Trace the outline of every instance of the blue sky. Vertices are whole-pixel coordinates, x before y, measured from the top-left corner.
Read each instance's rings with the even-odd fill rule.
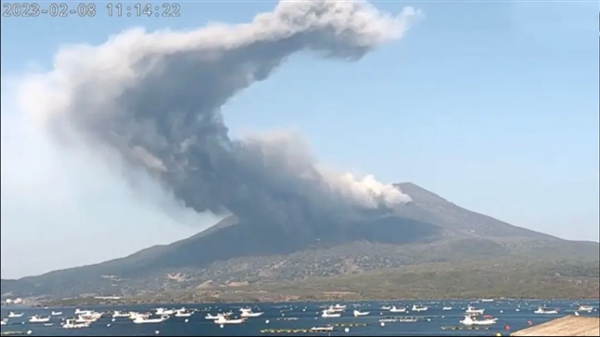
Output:
[[[385,182],[411,181],[435,192],[457,204],[517,225],[570,239],[598,241],[598,90],[598,43],[597,28],[598,2],[375,2],[378,9],[395,12],[410,4],[425,14],[401,40],[388,43],[356,63],[334,62],[306,54],[296,55],[272,77],[253,86],[230,101],[223,110],[232,135],[294,127],[307,138],[321,161],[337,168],[372,175]],[[276,2],[182,2],[181,18],[108,18],[102,8],[96,18],[2,18],[1,54],[2,86],[2,277],[18,277],[122,256],[154,244],[167,243],[192,234],[214,223],[213,216],[198,216],[189,211],[173,214],[156,205],[175,204],[168,196],[156,196],[158,187],[143,183],[150,197],[140,198],[119,176],[94,158],[49,141],[16,106],[9,83],[25,73],[51,69],[54,55],[62,44],[100,44],[110,36],[130,27],[193,29],[212,21],[239,23],[250,21],[256,13],[272,10]]]

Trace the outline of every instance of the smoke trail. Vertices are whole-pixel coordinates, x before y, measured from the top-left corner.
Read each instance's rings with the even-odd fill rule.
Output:
[[[382,42],[402,37],[416,11],[407,7],[397,17],[381,13],[365,2],[320,1],[280,2],[273,12],[259,14],[250,23],[235,25],[213,25],[189,32],[162,31],[151,33],[136,29],[113,36],[104,44],[97,46],[80,45],[63,48],[56,57],[53,71],[32,78],[25,89],[29,97],[36,97],[33,109],[43,117],[46,124],[60,135],[75,134],[96,149],[110,148],[118,151],[128,165],[143,168],[170,190],[189,207],[201,212],[208,210],[217,213],[232,212],[242,219],[288,225],[347,220],[368,212],[387,210],[411,199],[394,187],[378,183],[371,175],[359,181],[353,177],[317,169],[315,160],[300,137],[292,134],[280,134],[236,140],[230,139],[219,109],[234,95],[254,83],[265,79],[293,53],[303,50],[313,50],[329,58],[357,60]]]

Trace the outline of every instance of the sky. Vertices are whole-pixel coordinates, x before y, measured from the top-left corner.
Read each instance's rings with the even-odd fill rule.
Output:
[[[568,239],[599,241],[598,68],[598,2],[484,2],[382,1],[373,3],[378,9],[396,13],[410,5],[422,13],[403,38],[384,44],[355,63],[335,62],[307,53],[292,56],[275,74],[239,93],[222,108],[232,137],[284,128],[297,130],[308,140],[314,153],[329,166],[361,175],[371,174],[384,183],[411,181],[461,206],[522,227]],[[274,10],[275,1],[224,2],[181,2],[180,18],[110,18],[101,1],[95,18],[1,18],[1,47],[2,101],[1,278],[15,278],[121,257],[156,244],[166,244],[194,234],[218,222],[219,217],[182,208],[171,195],[141,173],[134,188],[103,158],[81,147],[67,147],[43,131],[18,98],[17,84],[22,76],[53,70],[56,52],[65,45],[104,43],[110,36],[131,28],[191,30],[213,22],[242,23],[251,21],[257,13]],[[29,104],[39,99],[33,95],[24,97]]]

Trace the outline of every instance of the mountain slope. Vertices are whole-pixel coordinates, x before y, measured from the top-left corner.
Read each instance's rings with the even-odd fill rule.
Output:
[[[413,201],[406,207],[400,209],[400,214],[405,217],[411,218],[436,225],[454,231],[460,236],[492,238],[508,238],[512,237],[546,239],[548,240],[557,239],[552,236],[523,228],[511,225],[488,216],[464,209],[429,191],[412,183],[400,183],[394,185],[412,197]]]
[[[272,281],[281,282],[368,272],[411,265],[433,263],[467,263],[485,260],[509,261],[522,259],[551,261],[564,260],[598,260],[598,243],[568,241],[514,226],[481,214],[466,210],[412,183],[396,184],[402,191],[410,195],[413,201],[390,216],[370,221],[340,225],[318,224],[309,233],[301,230],[295,232],[270,224],[245,223],[233,216],[196,235],[169,245],[151,247],[126,257],[94,265],[58,271],[10,282],[2,280],[2,294],[11,293],[30,295],[73,296],[84,294],[114,294],[129,295],[158,290],[194,288],[208,281],[221,284],[236,282],[253,284]]]

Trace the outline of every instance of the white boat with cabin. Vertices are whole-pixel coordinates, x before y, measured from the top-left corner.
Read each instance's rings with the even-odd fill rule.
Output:
[[[23,313],[16,313],[11,311],[8,316],[10,318],[19,318],[23,316],[25,314]]]
[[[329,310],[325,309],[327,310],[323,310],[321,316],[323,318],[336,318],[341,317],[341,313],[339,312],[333,312]]]
[[[77,323],[76,319],[67,319],[63,325],[61,326],[65,329],[69,329],[86,328],[90,326],[90,322]]]
[[[112,318],[126,318],[131,316],[131,314],[130,312],[122,311],[114,311],[112,315]]]
[[[77,315],[86,314],[90,314],[93,312],[90,310],[82,310],[78,308],[76,308],[74,314]]]
[[[362,312],[358,310],[354,310],[353,313],[354,317],[366,316],[370,314],[370,312]]]
[[[407,309],[406,307],[397,308],[396,306],[392,306],[389,310],[389,312],[398,313],[404,313],[408,310]]]
[[[419,305],[413,305],[411,311],[419,312],[423,312],[428,310],[428,307]]]
[[[173,316],[178,317],[184,318],[187,317],[191,317],[193,314],[193,312],[189,311],[176,311],[175,315]]]
[[[221,325],[230,324],[241,324],[245,322],[246,318],[242,317],[242,318],[233,319],[227,318],[224,316],[218,316],[220,317],[213,321],[215,322],[213,323]]]
[[[158,318],[147,318],[140,316],[133,320],[133,323],[138,324],[154,324],[161,323],[169,319],[169,316],[168,315],[164,315]]]
[[[544,307],[538,307],[538,309],[533,312],[536,314],[544,314],[549,315],[554,314],[558,314],[558,310],[556,309],[548,309]]]
[[[480,326],[493,325],[497,323],[497,318],[494,318],[490,316],[485,316],[481,319],[477,318],[477,316],[469,315],[465,315],[463,320],[460,321],[461,324],[468,326]]]
[[[247,318],[259,317],[259,316],[263,315],[263,312],[253,312],[251,308],[241,308],[240,310],[241,312],[240,317]]]
[[[485,309],[477,309],[474,307],[469,305],[465,311],[465,314],[474,315],[481,315],[484,313]]]
[[[175,312],[175,310],[171,309],[161,308],[157,308],[155,309],[156,315],[173,315]]]
[[[31,316],[28,321],[31,323],[45,323],[49,322],[51,318],[50,316],[44,317],[42,317],[38,315],[33,315],[35,316]]]

